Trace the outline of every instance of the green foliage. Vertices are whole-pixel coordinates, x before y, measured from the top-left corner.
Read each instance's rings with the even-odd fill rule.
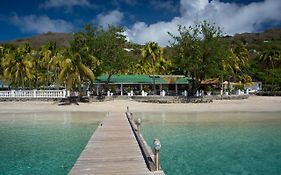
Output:
[[[262,54],[260,56],[259,60],[264,63],[267,67],[271,67],[271,69],[274,69],[276,65],[280,63],[281,61],[281,50],[278,49],[274,47],[272,48],[271,48],[262,52]]]
[[[281,84],[281,49],[277,47],[273,46],[263,51],[258,59],[261,63],[258,68],[257,78],[263,82],[264,84],[264,90],[270,91],[274,91],[281,90],[280,86]]]
[[[226,78],[231,78],[235,81],[238,82],[247,83],[252,81],[252,78],[246,73],[248,68],[249,68],[249,53],[246,47],[240,42],[233,42],[229,43],[226,43],[228,47],[227,50],[227,56],[224,60],[223,58],[223,70],[224,70],[223,74],[225,77]]]
[[[58,49],[55,42],[49,42],[42,46],[39,51],[32,50],[28,44],[23,44],[16,49],[11,51],[3,47],[0,48],[1,64],[0,72],[6,80],[17,86],[21,85],[23,87],[27,81],[30,87],[48,86],[54,82],[59,83],[58,79],[63,86],[65,83],[68,89],[80,88],[80,84],[89,80],[93,81],[95,76],[104,73],[111,75],[117,73],[125,73],[128,69],[128,57],[127,53],[124,49],[126,42],[123,29],[110,26],[108,30],[96,29],[90,25],[86,25],[80,32],[74,34],[74,36],[69,48]]]
[[[0,46],[0,78],[3,77],[3,68],[2,64],[1,64],[3,59],[4,59],[5,54],[4,51],[5,53],[5,48],[2,46]]]
[[[179,26],[179,36],[175,36],[171,34],[175,41],[172,46],[178,54],[174,57],[174,62],[173,62],[181,73],[188,76],[192,77],[194,81],[193,86],[193,92],[199,87],[201,81],[207,78],[212,77],[216,77],[221,74],[223,70],[222,65],[223,60],[226,56],[226,54],[222,39],[222,32],[220,28],[210,24],[205,21],[203,23],[199,24],[194,27],[188,27]]]
[[[123,34],[124,31],[123,28],[111,26],[106,30],[93,28],[91,25],[86,25],[83,30],[75,34],[74,39],[71,45],[74,50],[78,50],[80,54],[83,59],[84,64],[92,69],[95,75],[99,75],[103,73],[108,74],[110,78],[112,74],[124,73],[128,72],[129,58],[128,54],[124,49],[126,44],[126,40]]]
[[[151,68],[151,74],[155,74],[156,70],[156,64],[158,61],[158,60],[162,59],[163,55],[163,50],[157,43],[153,42],[149,42],[145,44],[145,46],[141,49],[141,53],[143,60],[141,60],[145,63],[150,64]]]
[[[281,91],[281,68],[276,68],[278,69],[268,69],[261,72],[258,72],[258,76],[263,83],[263,90],[266,91]]]
[[[98,30],[92,27],[92,25],[88,24],[89,25],[85,25],[85,26],[81,31],[74,34],[74,38],[71,43],[71,48],[72,52],[76,52],[79,53],[82,59],[82,63],[84,64],[88,67],[93,71],[95,75],[97,75],[101,74],[101,70],[100,63],[101,61],[96,52],[96,50],[95,46],[97,42],[97,38],[100,34],[101,31]]]
[[[2,62],[3,73],[4,79],[8,82],[9,82],[16,87],[22,86],[20,87],[25,88],[25,82],[29,81],[33,79],[33,63],[32,61],[33,59],[31,47],[27,44],[24,44],[20,46],[14,51],[9,52],[5,53]]]
[[[36,81],[42,81],[46,83],[45,85],[46,87],[49,86],[49,82],[58,82],[56,81],[57,73],[57,67],[58,61],[57,63],[58,57],[57,59],[58,50],[57,46],[55,42],[47,42],[46,44],[42,46],[39,52],[40,57],[39,58],[37,61],[36,73]]]
[[[89,80],[92,81],[95,79],[95,76],[91,70],[91,69],[82,63],[82,58],[79,52],[75,52],[69,49],[64,52],[64,57],[66,58],[62,61],[61,66],[61,70],[59,74],[59,79],[62,84],[66,83],[66,88],[69,90],[79,89],[77,90],[81,91],[81,83]]]
[[[168,58],[163,55],[164,49],[160,47],[158,43],[154,42],[147,42],[142,48],[138,49],[140,51],[136,53],[139,54],[139,58],[138,58],[134,61],[132,61],[130,66],[133,74],[148,74],[152,75],[155,74],[170,74],[172,67],[172,65],[171,60],[167,59]]]
[[[66,85],[68,89],[80,89],[80,84],[86,82],[92,81],[94,77],[103,74],[108,74],[108,81],[113,74],[181,74],[192,77],[193,81],[192,88],[193,92],[198,88],[202,80],[210,78],[220,78],[242,83],[249,83],[252,79],[262,81],[266,90],[280,90],[281,85],[280,81],[281,73],[281,42],[277,39],[258,40],[261,36],[245,39],[240,39],[223,37],[221,29],[215,25],[205,21],[193,27],[178,26],[179,36],[170,35],[174,40],[170,47],[161,48],[158,43],[153,42],[149,42],[144,46],[132,43],[126,41],[123,28],[110,26],[105,30],[99,28],[95,28],[91,25],[87,25],[80,31],[73,35],[73,39],[70,43],[70,47],[58,48],[57,42],[47,42],[43,46],[37,45],[38,50],[34,50],[27,44],[22,44],[16,48],[10,45],[6,45],[0,46],[0,77],[4,79],[16,87],[31,87],[39,88],[43,86],[46,87],[52,84]]]
[[[179,36],[174,36],[170,34],[174,39],[176,41],[171,45],[177,54],[173,57],[173,64],[176,69],[175,72],[186,75],[192,77],[193,81],[192,90],[194,92],[198,89],[200,85],[202,80],[210,78],[219,77],[223,78],[232,79],[236,81],[246,82],[251,81],[251,77],[245,73],[249,65],[248,58],[249,60],[249,53],[245,46],[240,42],[231,42],[223,37],[221,29],[213,24],[203,21],[203,22],[193,27],[186,28],[188,27],[179,26]]]

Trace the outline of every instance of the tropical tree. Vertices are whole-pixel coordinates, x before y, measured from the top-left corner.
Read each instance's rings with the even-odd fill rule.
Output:
[[[226,54],[222,38],[222,32],[220,28],[210,24],[205,21],[193,27],[188,27],[179,26],[178,30],[179,32],[179,36],[175,36],[169,33],[174,39],[174,43],[172,43],[172,47],[177,54],[174,58],[173,63],[177,67],[177,72],[183,74],[192,78],[192,85],[191,89],[193,93],[198,89],[200,85],[202,80],[209,78],[220,76],[222,71],[222,66],[223,58],[226,58]]]
[[[221,78],[223,84],[223,79],[226,78],[229,83],[231,78],[235,81],[240,82],[243,84],[250,83],[253,79],[247,74],[245,68],[246,70],[249,66],[249,53],[246,47],[240,42],[233,42],[231,43],[225,42],[225,55],[222,60],[222,74]]]
[[[46,87],[49,86],[49,82],[56,82],[55,80],[57,76],[57,47],[55,42],[51,41],[49,41],[44,45],[42,46],[40,51],[39,53],[41,56],[39,64],[41,72],[41,73],[45,74],[45,79]]]
[[[267,65],[271,67],[271,69],[275,69],[276,64],[280,63],[281,59],[281,51],[273,48],[272,49],[264,51],[263,52],[260,57],[259,60],[266,64]]]
[[[145,71],[145,73],[150,74],[156,74],[157,70],[157,64],[160,60],[163,61],[162,64],[164,63],[163,52],[163,48],[162,48],[157,44],[159,43],[153,42],[149,42],[145,44],[145,45],[141,50],[142,59],[141,62],[142,65],[147,68]],[[161,67],[161,66],[162,65],[158,66]]]
[[[4,58],[4,54],[5,56],[4,51],[4,47],[2,46],[0,46],[0,79],[3,75],[2,59],[3,61]]]
[[[124,29],[119,27],[111,26],[106,30],[100,30],[100,31],[96,38],[96,41],[93,46],[94,50],[94,54],[100,61],[100,67],[102,71],[102,72],[108,75],[108,82],[113,74],[127,73],[128,71],[130,61],[130,57],[128,55],[127,51],[125,51],[126,43],[126,37],[124,34]]]
[[[101,74],[100,60],[96,57],[96,50],[98,50],[95,45],[97,44],[97,38],[100,33],[100,31],[92,27],[92,25],[88,24],[82,29],[82,30],[74,34],[74,37],[72,41],[71,42],[71,47],[73,51],[78,52],[81,56],[83,64],[84,64],[88,67],[93,71],[95,75],[97,75]]]
[[[278,49],[274,47],[272,48],[262,52],[261,56],[259,57],[259,61],[260,61],[265,64],[265,66],[267,74],[267,78],[265,78],[265,82],[267,82],[271,83],[271,88],[270,86],[271,91],[273,91],[276,83],[279,81],[274,80],[280,76],[275,72],[280,72],[279,70],[275,71],[277,64],[278,66],[281,62],[281,51]]]
[[[61,64],[61,70],[59,74],[59,79],[62,84],[65,84],[67,89],[70,90],[78,89],[80,93],[81,91],[81,83],[88,80],[93,81],[95,77],[93,73],[89,67],[82,63],[82,59],[80,54],[79,53],[74,51],[70,49],[65,50],[64,55],[64,59]]]
[[[86,65],[91,68],[95,75],[104,74],[108,74],[108,82],[113,74],[123,73],[127,73],[128,71],[130,60],[129,62],[129,57],[126,51],[125,52],[126,39],[123,28],[113,26],[109,26],[107,30],[93,28],[92,25],[86,25],[82,30],[74,35],[74,39],[72,43],[71,42],[71,47],[78,52],[79,52],[82,58],[82,62]]]
[[[23,89],[25,86],[25,82],[28,81],[30,82],[33,78],[33,65],[32,58],[33,60],[32,54],[32,50],[29,44],[23,44],[16,49],[16,51],[5,54],[3,62],[4,74],[4,78],[11,83],[17,87],[18,87],[20,84]]]
[[[145,44],[145,45],[141,50],[142,59],[141,60],[139,65],[141,65],[138,67],[142,67],[143,71],[143,73],[148,74],[152,74],[153,80],[153,84],[154,94],[156,94],[155,79],[155,74],[158,73],[157,70],[162,71],[166,70],[166,61],[163,57],[163,48],[160,47],[158,43],[154,42],[149,42]]]
[[[171,74],[172,64],[171,60],[167,59],[164,58],[166,57],[161,57],[164,59],[161,59],[157,62],[156,67],[156,72],[161,75],[167,75]]]
[[[41,59],[40,61],[41,56],[39,51],[37,50],[33,50],[31,54],[32,56],[30,61],[32,62],[32,69],[33,79],[31,80],[29,80],[32,85],[35,89],[38,89],[39,86],[44,85],[45,85],[46,78],[46,74],[45,74],[44,70],[41,65]]]

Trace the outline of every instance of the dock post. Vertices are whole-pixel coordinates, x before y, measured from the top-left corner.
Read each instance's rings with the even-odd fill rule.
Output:
[[[141,122],[141,118],[138,118],[136,123],[137,125],[137,131],[139,135],[140,133],[141,127],[140,129]]]
[[[155,154],[154,156],[155,160],[154,164],[155,162],[155,171],[159,171],[160,167],[160,154],[161,144],[159,139],[154,139],[154,150]]]

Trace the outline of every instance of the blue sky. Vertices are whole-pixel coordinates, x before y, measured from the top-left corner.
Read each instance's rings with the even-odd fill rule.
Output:
[[[50,31],[55,32],[74,32],[80,30],[83,25],[87,23],[106,28],[109,24],[122,26],[125,28],[128,39],[134,42],[142,44],[150,40],[158,42],[163,46],[167,45],[171,39],[167,32],[177,34],[177,25],[184,25],[189,26],[205,19],[222,27],[225,34],[232,35],[236,33],[262,31],[268,28],[275,27],[281,27],[281,0],[23,0],[19,1],[11,0],[1,0],[0,13],[0,41],[3,41],[26,37]]]

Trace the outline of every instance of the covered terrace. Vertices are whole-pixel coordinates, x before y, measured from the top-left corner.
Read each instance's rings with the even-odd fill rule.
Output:
[[[108,75],[103,75],[98,77],[97,77],[94,83],[95,88],[94,89],[96,95],[108,95],[108,91],[112,95],[122,95],[120,96],[127,95],[159,95],[164,90],[166,95],[178,95],[185,91],[188,91],[189,85],[191,78],[180,75],[112,75],[108,81]]]

